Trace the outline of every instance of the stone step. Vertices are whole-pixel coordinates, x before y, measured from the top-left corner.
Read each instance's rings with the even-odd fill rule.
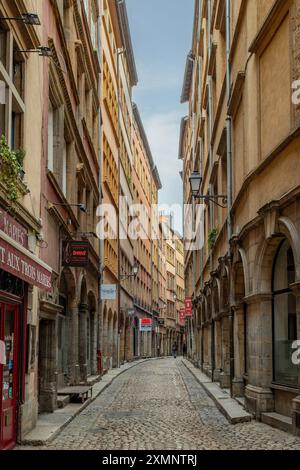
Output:
[[[282,430],[289,433],[292,433],[292,418],[285,416],[275,412],[271,412],[267,413],[262,413],[261,416],[261,420],[262,422],[271,426]]]
[[[61,395],[57,397],[57,405],[59,409],[65,408],[70,402],[70,396],[66,395]]]

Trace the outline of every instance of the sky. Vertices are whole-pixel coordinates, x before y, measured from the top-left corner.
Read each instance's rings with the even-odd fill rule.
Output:
[[[180,102],[187,53],[191,50],[194,7],[194,0],[126,0],[134,53],[139,82],[133,93],[133,98],[139,109],[147,135],[153,156],[161,177],[163,188],[160,192],[159,204],[182,204],[182,183],[179,173],[182,168],[182,162],[178,159],[179,135],[181,118],[187,114],[187,107]],[[176,230],[180,230],[181,226],[175,225]]]

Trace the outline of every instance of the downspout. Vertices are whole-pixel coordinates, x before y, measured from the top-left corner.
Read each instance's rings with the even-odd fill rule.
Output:
[[[213,156],[212,141],[213,115],[213,108],[212,85],[212,78],[210,75],[208,78],[209,102],[208,107],[209,105],[209,162],[210,174],[213,167]],[[212,317],[211,319],[211,377],[212,383],[214,378],[215,361],[214,342],[214,322]],[[209,60],[210,60],[212,49],[212,35],[211,26],[212,14],[211,7],[212,9],[212,4],[211,0],[208,0],[208,34],[209,38],[208,51]],[[209,202],[210,212],[210,230],[214,229],[213,228],[214,220],[214,205],[212,201]],[[210,273],[213,269],[213,260],[212,249],[210,249]],[[209,191],[210,195],[213,196],[213,186],[214,185],[210,184]]]
[[[118,222],[118,284],[118,320],[117,343],[117,367],[120,368],[120,342],[121,338],[120,327],[121,303],[121,261],[120,263],[121,257],[120,232],[120,213],[119,213]],[[118,136],[120,140],[121,130],[120,115],[121,111],[120,100],[120,55],[124,53],[124,48],[117,51],[117,92],[118,114]],[[118,153],[118,202],[120,202],[121,192],[121,171],[120,173],[121,166],[120,162],[121,156],[119,146]],[[120,204],[118,203],[119,212],[120,212]]]
[[[228,206],[227,225],[228,235],[229,255],[231,258],[231,250],[230,241],[233,235],[232,218],[232,183],[233,179],[232,170],[232,119],[228,114],[226,119],[227,123],[227,190]],[[231,67],[230,60],[231,38],[231,0],[226,0],[226,87],[227,103],[228,105],[231,95]],[[234,348],[233,325],[233,313],[230,306],[229,321],[230,348],[230,381],[231,397],[232,395],[232,384],[234,377]]]
[[[102,160],[102,116],[101,109],[102,87],[102,77],[101,72],[102,68],[101,45],[101,25],[102,5],[102,1],[99,0],[98,5],[99,9],[99,13],[97,21],[98,25],[97,42],[98,40],[98,58],[100,65],[100,71],[98,79],[99,106],[98,115],[98,154],[99,176],[98,184],[100,196],[99,199],[99,203],[101,206],[103,201],[102,194],[102,167],[103,169]],[[103,240],[99,239],[98,245],[99,255],[99,270],[98,315],[97,347],[98,373],[102,374],[103,368],[103,316],[102,311],[101,288],[103,281],[104,264],[103,251]]]

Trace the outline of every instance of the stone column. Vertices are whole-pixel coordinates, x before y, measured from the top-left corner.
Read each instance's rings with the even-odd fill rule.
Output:
[[[222,365],[222,347],[221,328],[221,324],[220,319],[216,319],[215,322],[215,332],[214,330],[215,337],[215,341],[214,339],[215,345],[215,368],[213,378],[214,381],[220,381],[220,377]]]
[[[56,335],[55,320],[48,320],[40,319],[39,328],[40,328],[39,335],[39,368],[40,366],[39,375],[39,407],[41,412],[53,412],[57,407],[57,397],[56,374],[56,366],[57,362],[56,357]]]
[[[88,306],[82,303],[79,307],[78,332],[79,330],[78,339],[78,356],[79,360],[80,378],[82,382],[87,383],[87,326]]]
[[[244,396],[244,378],[243,378],[245,371],[245,327],[244,308],[244,304],[233,306],[234,316],[233,322],[234,324],[234,378],[232,382],[232,393],[233,397],[240,397]]]
[[[222,317],[221,324],[222,346],[222,371],[220,374],[220,384],[221,388],[230,388],[230,333],[229,316],[228,312],[225,312]]]
[[[293,400],[292,409],[292,414],[293,432],[296,436],[300,436],[300,363],[299,361],[298,370],[298,381],[299,395]],[[300,341],[300,282],[299,282],[291,286],[296,297],[296,301],[297,323],[297,340]],[[298,352],[300,348],[300,343],[298,343]],[[300,354],[298,354],[298,359],[300,356]]]
[[[68,333],[69,337],[68,346],[69,344],[68,361],[68,383],[71,385],[78,384],[80,381],[80,373],[78,353],[78,305],[73,305],[70,310],[69,317]]]
[[[249,366],[248,371],[248,384],[245,391],[246,408],[255,415],[257,419],[261,419],[261,413],[274,411],[274,397],[270,386],[272,382],[272,372],[273,368],[272,361],[272,293],[253,295],[245,299],[247,306],[247,338],[248,362]]]

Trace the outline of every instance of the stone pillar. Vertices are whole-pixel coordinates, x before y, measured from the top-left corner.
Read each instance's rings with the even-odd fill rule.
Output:
[[[240,397],[244,396],[244,378],[243,378],[245,371],[245,327],[244,308],[244,304],[233,306],[234,314],[233,325],[234,331],[234,378],[232,382],[232,397]]]
[[[222,371],[220,374],[220,384],[221,388],[230,388],[230,332],[229,317],[228,312],[225,312],[222,317],[221,324],[222,346]]]
[[[82,382],[87,383],[87,326],[88,306],[82,303],[79,307],[78,330],[79,334],[78,335],[78,354],[80,374],[80,378]]]
[[[80,373],[78,353],[78,320],[79,322],[78,313],[78,305],[73,305],[70,310],[69,321],[69,326],[68,331],[69,337],[68,346],[69,344],[68,363],[68,383],[72,385],[77,385],[80,381]]]
[[[40,319],[39,329],[40,327],[39,336],[39,408],[41,412],[53,412],[57,407],[57,397],[56,374],[56,335],[55,320],[46,320]]]
[[[119,339],[118,326],[116,322],[113,325],[113,338],[112,357],[112,367],[114,368],[118,367],[118,357]]]
[[[293,432],[296,436],[300,436],[300,362],[298,368],[298,381],[299,395],[293,400],[292,407],[292,416]],[[300,341],[300,282],[299,282],[291,286],[296,297],[297,324],[297,340]],[[298,349],[299,351],[300,346],[299,344]],[[299,359],[299,353],[298,356]]]
[[[215,366],[213,378],[214,381],[220,381],[220,377],[222,365],[222,348],[221,327],[221,323],[220,319],[216,319],[215,321],[215,325],[214,332],[215,338],[214,343],[215,343],[214,347],[215,353]]]
[[[245,391],[246,407],[249,411],[253,413],[257,419],[261,419],[261,413],[274,411],[274,397],[270,385],[272,382],[272,372],[273,368],[272,361],[272,294],[259,294],[253,295],[245,299],[247,303],[247,328],[248,372],[248,384]]]

